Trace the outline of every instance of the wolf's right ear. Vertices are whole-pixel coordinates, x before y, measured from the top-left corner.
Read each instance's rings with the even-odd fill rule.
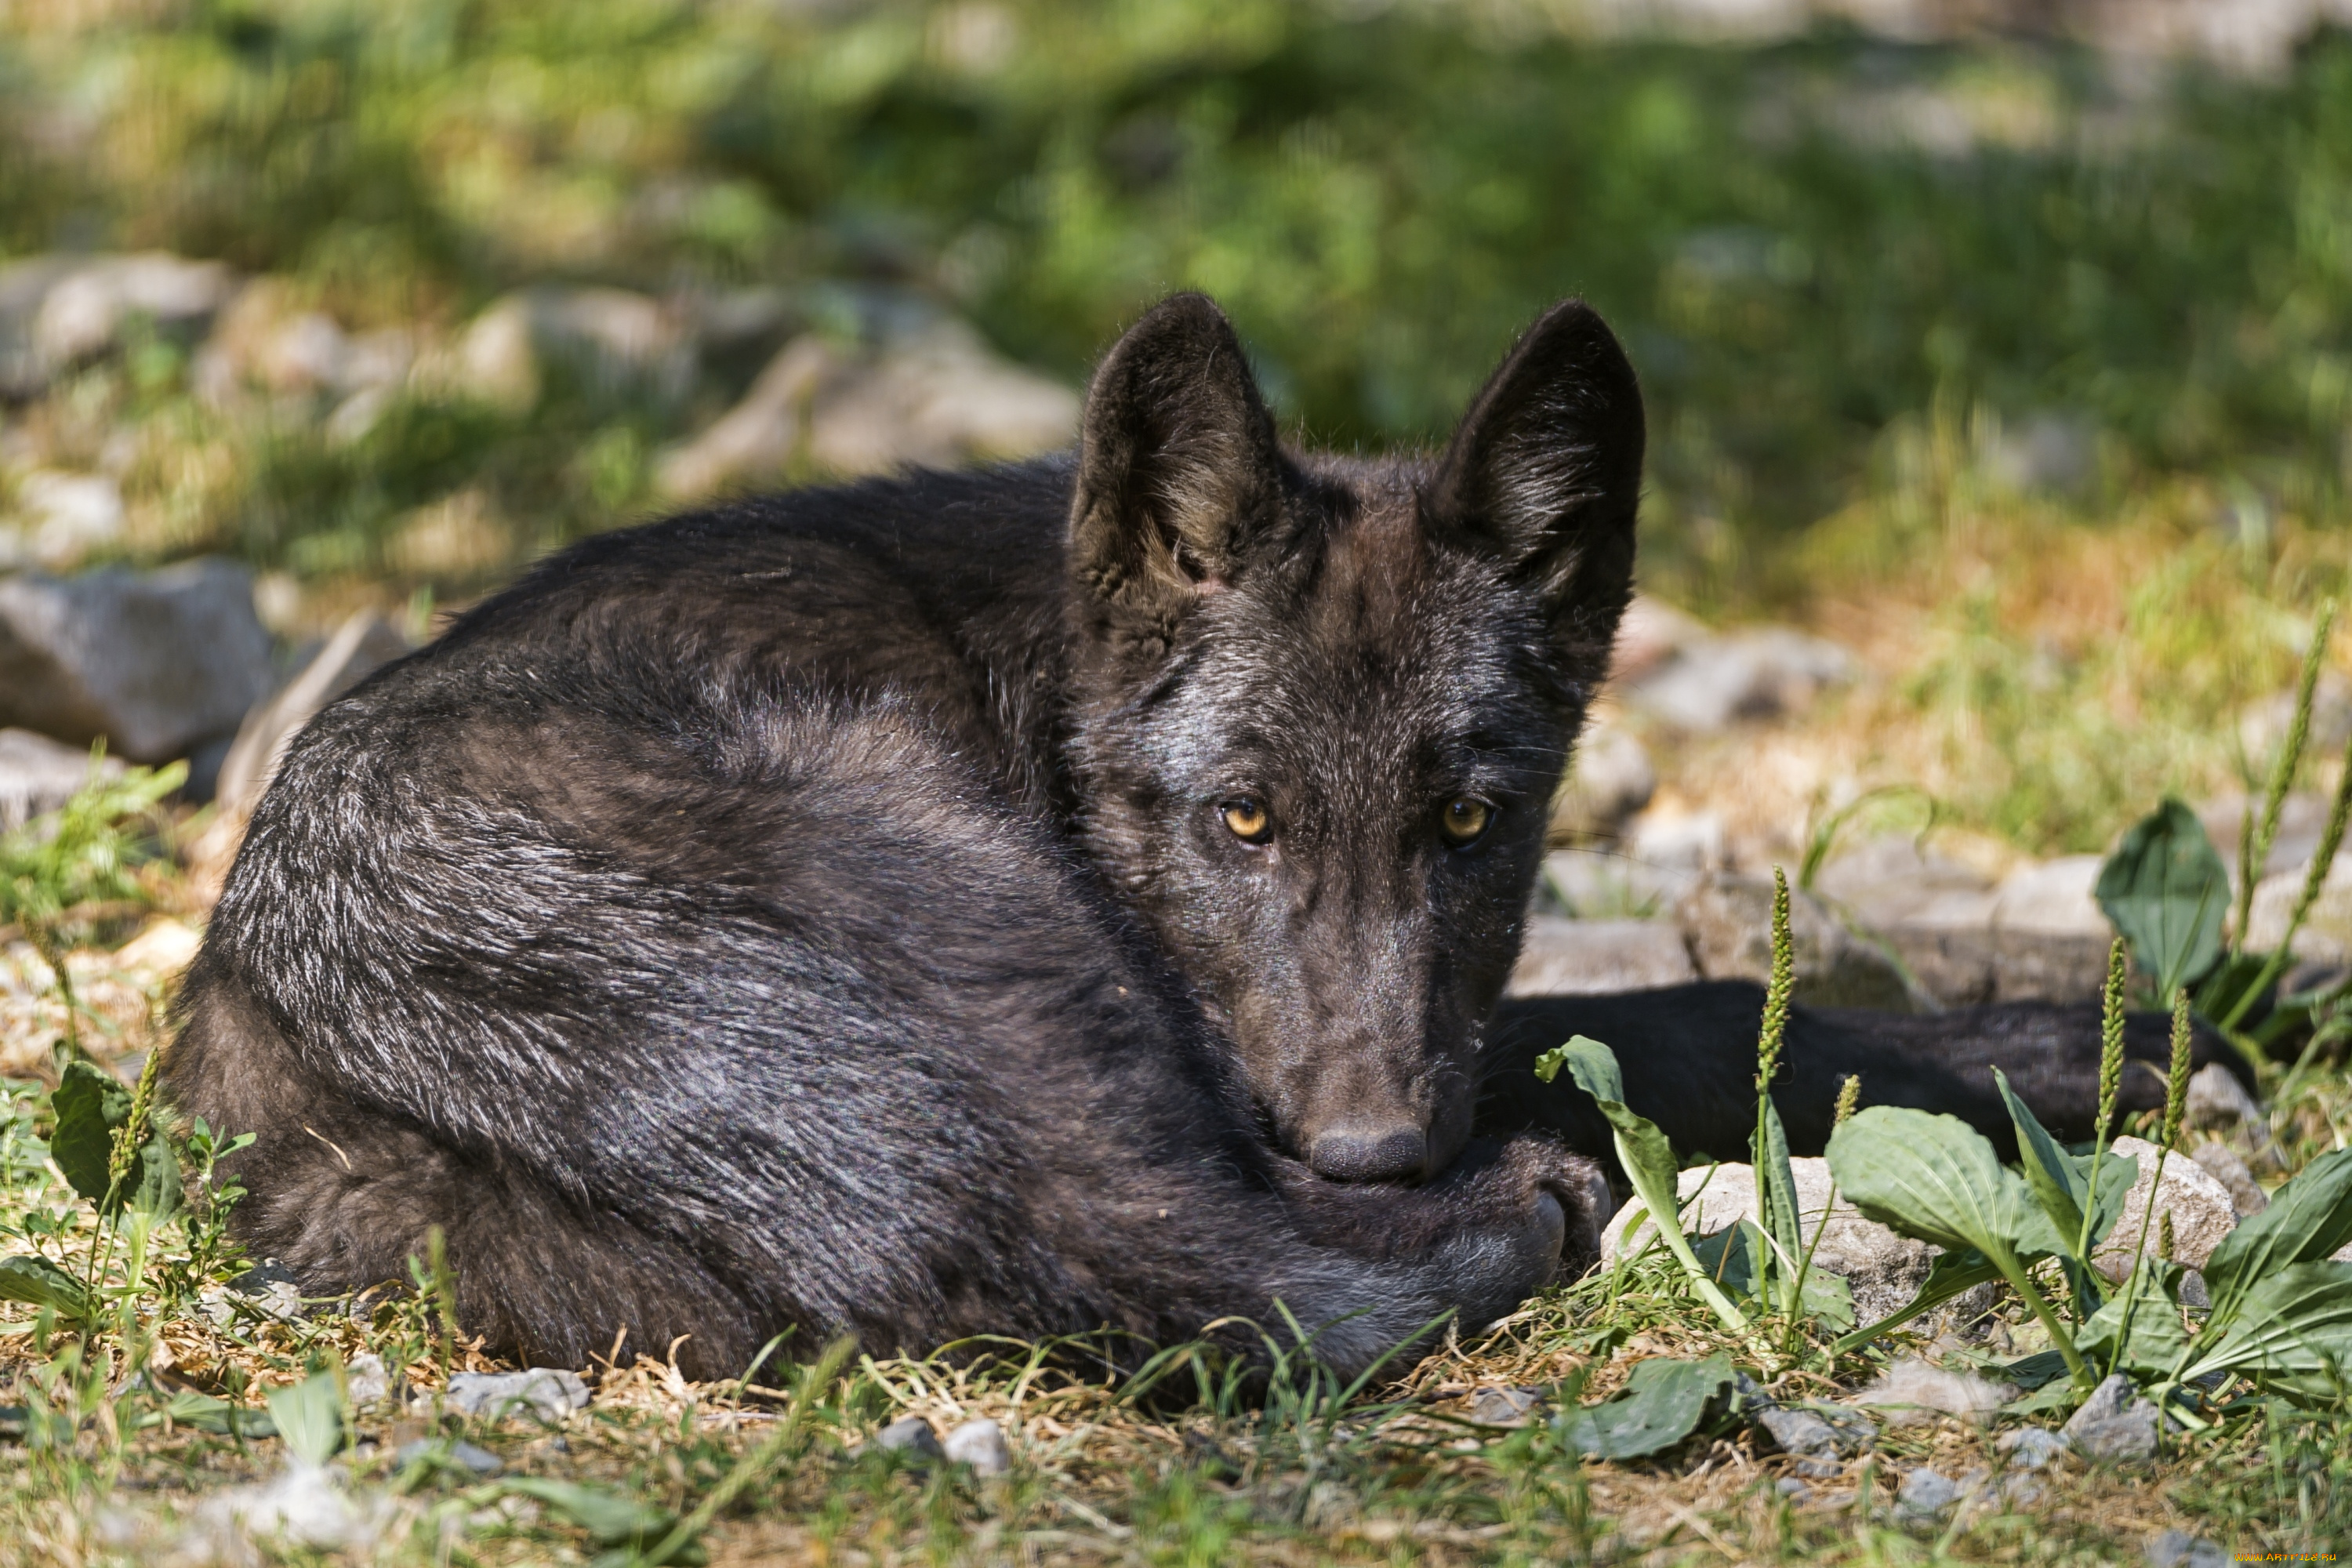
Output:
[[[1276,429],[1229,321],[1205,295],[1175,294],[1146,313],[1114,346],[1093,377],[1084,413],[1070,527],[1070,571],[1097,627],[1125,642],[1166,642],[1200,595],[1215,591],[1237,574],[1246,542],[1281,500],[1282,461]]]
[[[1538,594],[1562,673],[1575,685],[1595,685],[1604,674],[1617,624],[1630,595],[1645,429],[1642,399],[1633,369],[1600,314],[1579,300],[1554,306],[1522,336],[1474,401],[1438,465],[1424,502],[1433,520],[1450,537],[1498,557]]]

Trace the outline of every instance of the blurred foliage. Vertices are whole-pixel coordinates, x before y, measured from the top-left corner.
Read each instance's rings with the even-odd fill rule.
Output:
[[[1785,590],[1797,565],[1777,542],[1871,489],[1902,457],[1889,432],[1939,402],[2006,418],[2010,472],[2093,496],[2151,470],[2217,474],[2278,512],[2331,519],[2341,505],[2352,382],[2352,46],[2323,37],[2274,84],[2124,66],[2056,46],[1901,47],[1835,31],[1754,50],[1583,41],[1488,6],[1344,6],[1278,0],[692,5],[671,0],[431,0],[384,9],[308,0],[112,6],[18,0],[0,43],[0,247],[20,253],[65,243],[156,246],[299,276],[350,326],[464,313],[518,279],[569,275],[647,287],[884,277],[957,300],[1011,352],[1076,378],[1128,316],[1169,288],[1208,289],[1240,321],[1277,405],[1317,440],[1376,447],[1440,435],[1515,329],[1558,295],[1585,293],[1623,330],[1654,400],[1652,577],[1704,604]],[[298,517],[316,496],[298,474],[269,493]],[[247,551],[280,549],[289,524],[263,516]]]

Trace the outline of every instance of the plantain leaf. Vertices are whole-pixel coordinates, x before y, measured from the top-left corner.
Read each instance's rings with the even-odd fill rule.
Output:
[[[277,1426],[268,1414],[235,1405],[227,1401],[192,1391],[175,1392],[164,1406],[174,1424],[218,1436],[263,1438],[278,1436]]]
[[[2075,1346],[2085,1357],[2103,1364],[2148,1376],[2159,1376],[2179,1363],[2189,1342],[2181,1321],[2178,1298],[2179,1281],[2185,1270],[2176,1265],[2161,1264],[2139,1268],[2085,1322],[2075,1337]]]
[[[2242,1220],[2210,1254],[2203,1270],[2212,1305],[2209,1321],[2219,1327],[2233,1320],[2249,1292],[2265,1279],[2288,1267],[2326,1258],[2352,1239],[2352,1150],[2337,1150],[2316,1159],[2273,1195],[2268,1207]]]
[[[1697,1363],[1654,1357],[1635,1364],[1626,1386],[1606,1400],[1564,1411],[1554,1425],[1565,1442],[1589,1457],[1604,1459],[1637,1459],[1673,1447],[1691,1436],[1706,1417],[1709,1408],[1727,1394],[1734,1380],[1728,1360],[1717,1355]]]
[[[1779,1249],[1772,1265],[1792,1282],[1805,1248],[1785,1128],[1769,1094],[1759,1095],[1759,1127],[1751,1141],[1751,1168],[1758,1193],[1758,1211],[1762,1228]]]
[[[2183,1373],[2180,1381],[2192,1382],[2216,1372],[2231,1371],[2262,1377],[2266,1386],[2303,1400],[2343,1399],[2352,1377],[2352,1263],[2323,1261],[2294,1263],[2254,1282],[2238,1301],[2234,1319],[2218,1341]]]
[[[501,1490],[538,1500],[582,1528],[600,1545],[632,1544],[643,1546],[661,1539],[675,1522],[676,1516],[666,1510],[632,1500],[601,1489],[545,1478],[520,1476],[504,1479],[499,1484]]]
[[[1874,1106],[1860,1111],[1834,1131],[1826,1155],[1839,1189],[1863,1214],[1904,1234],[1959,1252],[1973,1249],[1994,1266],[2053,1249],[2051,1229],[2020,1177],[2001,1166],[1990,1142],[1956,1118],[1904,1108]]]
[[[2168,1000],[2179,987],[2195,984],[2220,959],[2221,924],[2230,902],[2229,874],[2196,816],[2179,800],[2168,796],[2157,811],[2132,827],[2103,867],[2095,889],[2096,900],[2116,927],[2128,941],[2138,966],[2156,980],[2159,995]]]
[[[267,1398],[269,1415],[289,1451],[312,1467],[322,1466],[341,1448],[343,1438],[343,1405],[341,1383],[331,1371],[312,1372],[302,1383],[271,1392]]]
[[[85,1314],[88,1300],[82,1285],[71,1276],[42,1258],[27,1256],[14,1256],[0,1259],[0,1299],[49,1308],[64,1317],[79,1321]]]
[[[1591,1096],[1612,1130],[1626,1175],[1654,1218],[1679,1214],[1676,1187],[1679,1167],[1667,1140],[1652,1122],[1623,1104],[1622,1072],[1610,1047],[1580,1035],[1539,1058],[1536,1068],[1538,1078],[1549,1082],[1563,1067],[1580,1087]],[[1675,1221],[1660,1220],[1662,1234]]]
[[[103,1204],[109,1194],[115,1133],[130,1120],[133,1095],[111,1076],[88,1061],[68,1062],[52,1099],[55,1124],[49,1154],[73,1188],[92,1204]],[[163,1220],[176,1213],[184,1196],[177,1160],[166,1138],[150,1123],[148,1135],[137,1152],[110,1207],[105,1211],[110,1217],[128,1205]]]

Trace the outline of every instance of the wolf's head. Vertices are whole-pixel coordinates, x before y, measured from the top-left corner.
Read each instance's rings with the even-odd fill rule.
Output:
[[[1578,301],[1555,307],[1512,348],[1435,460],[1361,461],[1284,449],[1228,321],[1206,298],[1179,295],[1151,310],[1116,345],[1097,372],[1087,403],[1070,528],[1075,758],[1088,847],[1128,900],[1153,924],[1205,1005],[1238,1046],[1248,1082],[1284,1145],[1333,1179],[1409,1178],[1444,1167],[1469,1134],[1478,1035],[1515,960],[1553,794],[1629,595],[1644,423],[1633,371],[1600,317]]]

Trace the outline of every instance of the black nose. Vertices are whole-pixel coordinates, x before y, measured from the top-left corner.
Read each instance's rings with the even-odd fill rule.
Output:
[[[1308,1165],[1320,1176],[1338,1181],[1370,1181],[1408,1177],[1420,1173],[1427,1157],[1427,1142],[1422,1128],[1409,1124],[1385,1123],[1344,1123],[1321,1131],[1313,1137],[1308,1151]]]

